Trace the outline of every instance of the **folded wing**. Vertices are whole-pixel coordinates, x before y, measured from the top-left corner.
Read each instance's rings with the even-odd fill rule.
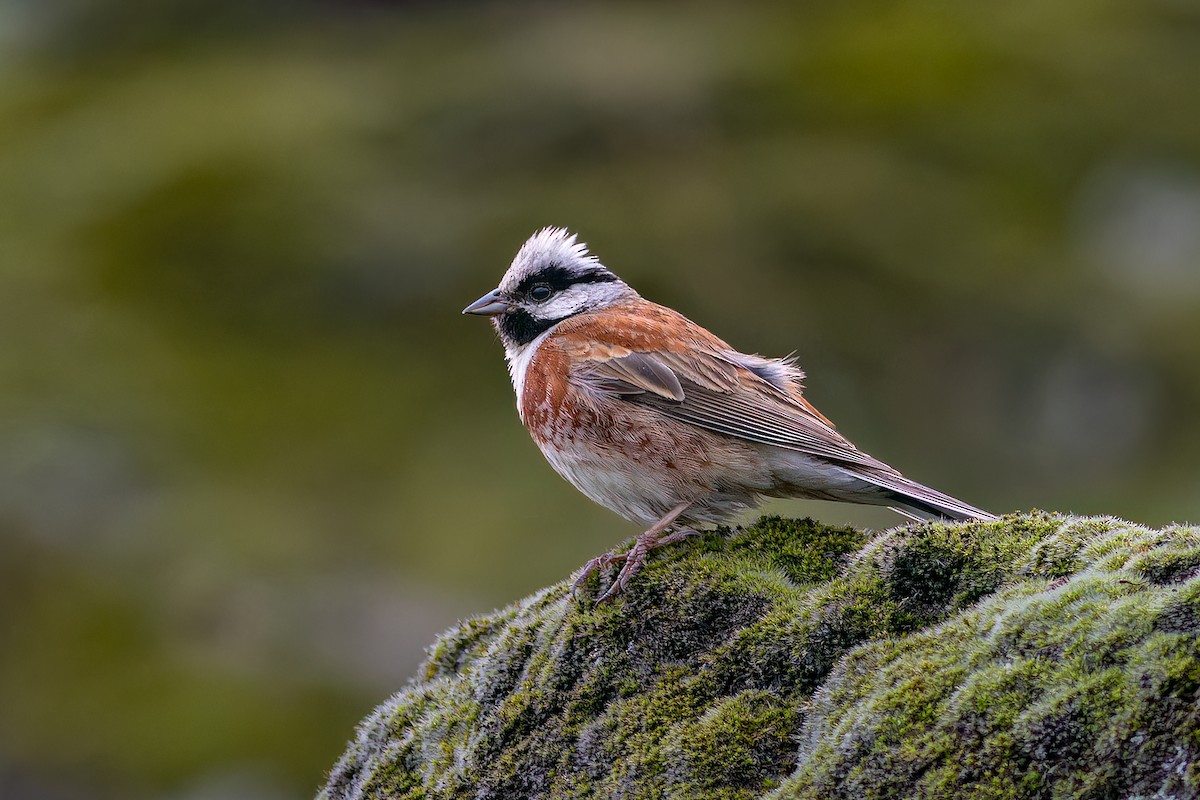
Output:
[[[688,354],[633,352],[613,354],[583,362],[580,377],[599,390],[619,395],[622,399],[656,409],[666,417],[718,433],[763,444],[789,449],[838,462],[892,471],[885,464],[860,451],[839,433],[799,395],[799,387],[781,387],[740,363],[749,357],[736,353],[694,351]]]

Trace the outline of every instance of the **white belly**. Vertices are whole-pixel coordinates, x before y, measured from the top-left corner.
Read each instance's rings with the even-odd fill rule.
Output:
[[[554,469],[588,498],[628,520],[649,525],[661,518],[665,513],[679,503],[677,488],[673,487],[645,472],[620,468],[626,460],[591,452],[583,448],[572,447],[562,448],[548,445],[541,448],[543,455]]]

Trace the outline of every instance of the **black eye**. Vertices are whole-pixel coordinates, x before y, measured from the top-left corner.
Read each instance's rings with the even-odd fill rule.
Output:
[[[543,284],[539,284],[532,287],[528,293],[530,298],[538,302],[546,301],[553,293],[553,291],[549,285]]]

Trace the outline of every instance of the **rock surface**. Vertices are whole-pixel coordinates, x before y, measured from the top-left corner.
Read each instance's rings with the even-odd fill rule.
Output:
[[[1111,518],[1080,518],[1034,513],[988,523],[926,524],[878,533],[768,517],[745,529],[721,531],[657,552],[620,599],[600,608],[574,601],[561,583],[496,613],[465,622],[436,641],[416,680],[365,719],[320,798],[867,798],[1200,797],[1200,528],[1152,530]]]

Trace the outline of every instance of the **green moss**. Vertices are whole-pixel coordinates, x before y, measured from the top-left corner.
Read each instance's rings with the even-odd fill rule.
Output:
[[[330,777],[324,798],[806,798],[1193,795],[1199,792],[1200,698],[1200,532],[1186,527],[1154,531],[1109,518],[1081,519],[1035,513],[984,524],[928,524],[877,534],[768,517],[743,530],[723,530],[656,553],[619,601],[598,608],[578,603],[559,585],[493,615],[464,623],[435,643],[417,682],[374,712]]]
[[[800,709],[769,691],[747,691],[736,695],[721,698],[690,723],[673,726],[669,737],[662,745],[666,781],[671,798],[753,798],[786,771],[793,761],[795,752],[794,733],[798,726]]]

